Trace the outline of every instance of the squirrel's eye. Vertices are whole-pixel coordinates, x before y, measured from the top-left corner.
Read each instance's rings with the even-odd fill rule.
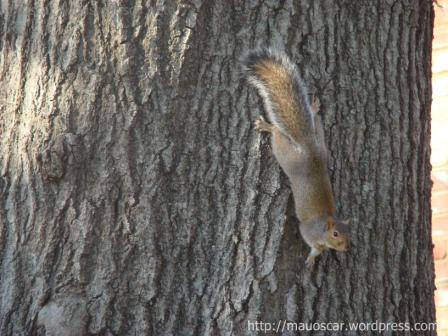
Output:
[[[339,235],[338,231],[333,231],[333,237],[335,237],[335,238],[339,236]]]

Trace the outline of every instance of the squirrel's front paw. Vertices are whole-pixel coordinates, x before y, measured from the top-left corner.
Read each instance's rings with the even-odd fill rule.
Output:
[[[263,117],[260,116],[255,122],[255,129],[259,131],[260,132],[272,132],[272,124],[269,123],[265,121]]]
[[[313,268],[313,267],[315,263],[315,258],[317,257],[309,255],[306,260],[305,263],[305,264],[309,269]]]

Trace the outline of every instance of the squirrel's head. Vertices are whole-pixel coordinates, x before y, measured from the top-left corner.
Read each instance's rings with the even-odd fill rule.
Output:
[[[347,251],[349,247],[350,237],[350,229],[348,221],[340,221],[336,220],[332,217],[328,217],[326,224],[326,230],[325,234],[326,236],[325,243],[328,248],[334,249],[338,251]]]

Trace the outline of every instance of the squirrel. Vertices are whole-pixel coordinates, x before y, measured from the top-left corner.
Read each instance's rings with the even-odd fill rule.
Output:
[[[300,223],[299,229],[302,237],[311,248],[305,264],[310,267],[314,264],[315,258],[327,249],[334,249],[338,251],[347,251],[349,247],[349,226],[347,222],[335,219],[335,204],[327,166],[328,159],[322,122],[318,114],[320,107],[319,101],[315,96],[310,104],[305,85],[299,75],[297,67],[284,52],[266,48],[252,51],[246,56],[243,62],[243,69],[250,83],[256,88],[263,99],[269,122],[260,117],[255,121],[255,130],[270,133],[274,156],[289,179],[294,199],[296,213]]]

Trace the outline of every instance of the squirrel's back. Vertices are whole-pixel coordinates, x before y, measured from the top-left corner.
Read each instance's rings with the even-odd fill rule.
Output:
[[[295,142],[299,144],[305,143],[313,138],[314,130],[314,122],[307,94],[307,90],[300,77],[296,66],[291,62],[289,58],[284,52],[272,49],[259,49],[250,52],[243,62],[245,71],[250,83],[256,87],[263,98],[270,121]]]

